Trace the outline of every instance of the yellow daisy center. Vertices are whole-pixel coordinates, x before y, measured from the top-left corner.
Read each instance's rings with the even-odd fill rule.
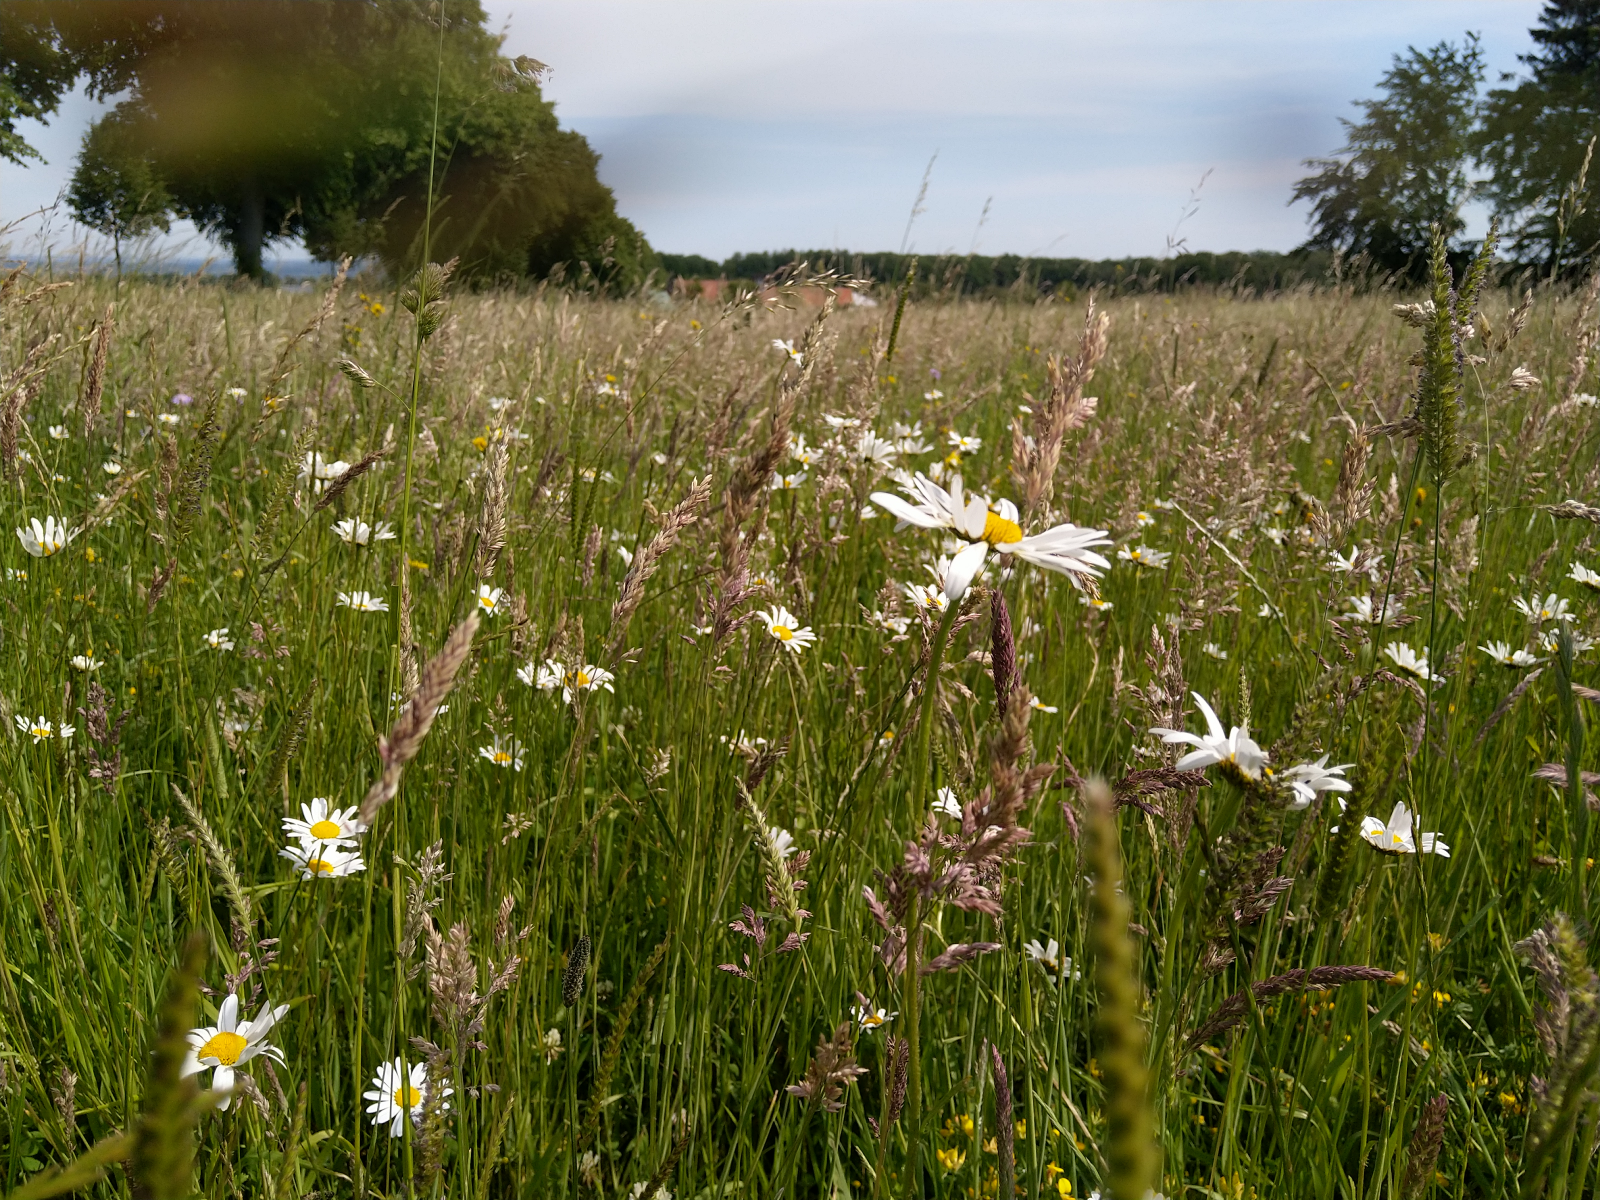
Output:
[[[335,870],[334,865],[326,860],[319,858],[312,858],[307,861],[307,868],[314,874],[323,874],[332,875]]]
[[[30,732],[36,738],[48,737],[53,736],[53,729],[49,726],[34,725]]]
[[[511,754],[503,750],[496,750],[492,758],[495,763],[503,765],[511,762],[512,758]]]
[[[867,1014],[862,1019],[863,1026],[875,1027],[884,1024],[884,1017],[877,1014]]]
[[[771,635],[781,641],[787,642],[794,637],[794,631],[786,626],[774,624],[770,628]]]
[[[330,820],[324,819],[311,824],[308,831],[313,838],[320,840],[331,840],[337,838],[341,835],[341,826]]]
[[[585,672],[581,670],[575,673],[574,678],[575,686],[582,688],[588,687],[592,683],[590,676]]]
[[[406,1109],[414,1108],[422,1102],[422,1095],[420,1090],[408,1084],[404,1084],[393,1092],[393,1100],[396,1106]]]
[[[231,1067],[236,1064],[247,1045],[247,1039],[236,1032],[220,1031],[212,1036],[198,1051],[197,1057],[201,1059],[214,1058],[222,1065]]]

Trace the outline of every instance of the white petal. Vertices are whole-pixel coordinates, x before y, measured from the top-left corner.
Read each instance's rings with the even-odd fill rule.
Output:
[[[238,1024],[238,998],[236,993],[230,993],[225,999],[219,1009],[218,1022],[217,1028],[222,1031],[233,1032],[237,1030]]]
[[[975,576],[982,567],[988,551],[987,543],[981,541],[970,544],[954,556],[946,576],[943,589],[951,604],[958,604]]]
[[[1221,723],[1211,706],[1198,692],[1191,693],[1201,710],[1207,722],[1209,731],[1213,738],[1220,740],[1225,739],[1225,732]]]

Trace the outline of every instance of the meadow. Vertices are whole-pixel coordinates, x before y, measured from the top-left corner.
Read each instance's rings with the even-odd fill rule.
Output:
[[[1589,962],[1595,764],[1584,730],[1600,694],[1595,289],[1492,279],[1474,300],[1351,287],[1038,300],[881,297],[877,309],[806,307],[799,285],[720,306],[558,291],[467,292],[432,267],[399,287],[357,277],[308,291],[12,272],[0,294],[0,566],[0,1161],[6,1193],[119,1196],[1030,1197],[1583,1196],[1600,1131],[1600,988]]]

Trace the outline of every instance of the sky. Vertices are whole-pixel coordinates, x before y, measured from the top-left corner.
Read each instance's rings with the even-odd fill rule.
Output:
[[[506,54],[529,54],[552,67],[544,88],[563,126],[583,133],[601,156],[600,175],[616,194],[618,208],[660,250],[722,258],[739,251],[828,248],[1103,258],[1163,254],[1175,243],[1192,250],[1288,250],[1304,239],[1306,206],[1287,204],[1304,159],[1336,152],[1354,100],[1369,96],[1396,52],[1480,32],[1493,81],[1527,51],[1541,0],[1254,0],[1250,2],[927,0],[701,0],[670,5],[647,0],[485,0],[492,28],[506,32]],[[44,166],[0,165],[0,225],[52,202],[65,184],[83,131],[102,107],[75,93],[48,127],[25,121],[18,130],[46,155]],[[82,234],[59,212],[13,230],[10,244],[70,246]],[[209,252],[189,227],[163,243],[190,256]],[[913,220],[912,211],[925,175],[927,192]]]

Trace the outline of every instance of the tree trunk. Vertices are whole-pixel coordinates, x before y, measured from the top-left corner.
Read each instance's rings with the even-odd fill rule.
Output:
[[[252,177],[242,182],[242,192],[234,250],[237,274],[259,282],[265,279],[262,257],[264,234],[264,199],[260,186]]]

